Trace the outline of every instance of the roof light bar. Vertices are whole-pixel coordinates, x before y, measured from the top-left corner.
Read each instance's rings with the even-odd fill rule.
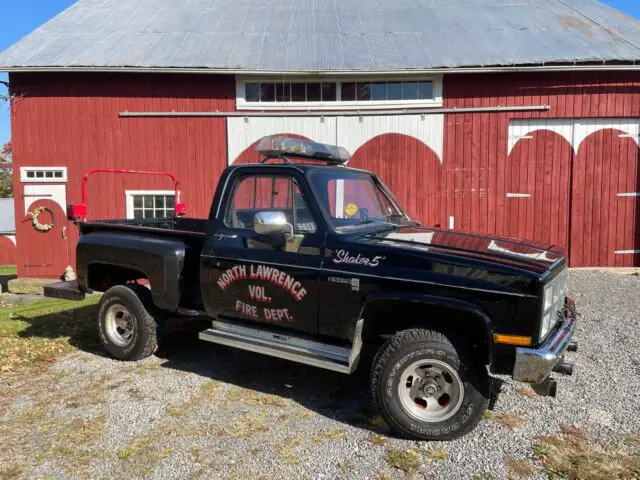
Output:
[[[267,158],[282,157],[294,157],[324,161],[330,163],[345,164],[350,160],[351,155],[345,148],[306,140],[283,136],[269,136],[261,138],[256,147],[256,150]]]

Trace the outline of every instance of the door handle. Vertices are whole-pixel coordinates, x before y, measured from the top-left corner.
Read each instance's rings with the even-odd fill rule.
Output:
[[[217,233],[213,235],[216,240],[230,239],[234,239],[238,238],[238,235],[237,234],[233,234],[229,235],[221,233]]]

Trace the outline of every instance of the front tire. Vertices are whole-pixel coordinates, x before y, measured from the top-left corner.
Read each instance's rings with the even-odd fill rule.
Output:
[[[452,440],[460,437],[471,431],[480,421],[488,406],[490,394],[490,385],[487,370],[482,362],[467,356],[442,333],[423,329],[412,329],[399,332],[389,339],[378,351],[372,367],[371,384],[373,399],[387,422],[401,435],[409,438],[423,440]]]
[[[148,289],[140,285],[128,284],[113,287],[106,291],[100,300],[98,312],[98,328],[101,341],[104,347],[113,358],[125,361],[135,361],[150,357],[158,348],[158,328],[156,322],[149,311],[152,307],[151,295]]]

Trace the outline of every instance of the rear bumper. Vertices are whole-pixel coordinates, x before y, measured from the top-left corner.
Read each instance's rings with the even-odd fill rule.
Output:
[[[554,335],[550,336],[538,349],[524,348],[517,348],[513,376],[514,380],[529,383],[541,383],[548,377],[552,370],[562,359],[569,345],[571,339],[575,330],[577,319],[575,303],[572,299],[567,298],[563,313],[563,322],[561,326]]]

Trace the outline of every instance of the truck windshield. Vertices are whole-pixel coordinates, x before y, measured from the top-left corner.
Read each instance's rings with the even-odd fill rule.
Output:
[[[320,198],[321,205],[329,217],[334,229],[341,231],[347,231],[373,224],[383,224],[391,226],[399,226],[416,225],[417,223],[409,218],[400,207],[386,187],[375,177],[369,174],[345,170],[344,172],[332,170],[330,171],[314,171],[311,176],[311,181]]]

